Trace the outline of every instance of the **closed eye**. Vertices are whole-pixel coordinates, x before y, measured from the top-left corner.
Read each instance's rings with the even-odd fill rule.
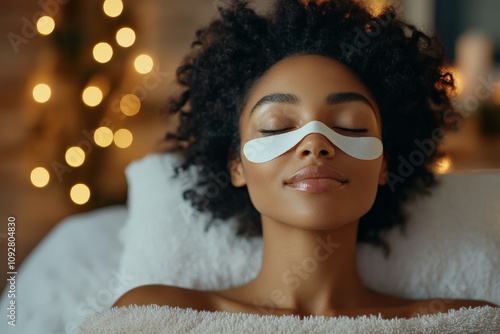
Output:
[[[359,133],[364,133],[368,132],[368,129],[366,128],[350,128],[336,127],[332,127],[332,129],[334,129],[346,132]]]
[[[364,133],[368,132],[368,128],[352,128],[336,127],[332,127],[332,129],[334,129],[339,130],[343,132],[360,133]],[[294,128],[284,128],[282,129],[277,129],[273,130],[267,129],[263,129],[259,130],[260,133],[265,134],[275,134],[284,132]]]
[[[275,134],[287,131],[287,130],[294,129],[292,128],[286,128],[282,129],[278,129],[274,130],[263,129],[259,130],[260,133],[267,134]]]

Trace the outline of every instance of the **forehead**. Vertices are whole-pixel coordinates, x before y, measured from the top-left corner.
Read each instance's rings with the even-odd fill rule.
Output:
[[[376,109],[377,118],[379,118],[379,112],[376,102],[363,82],[344,64],[336,60],[324,56],[316,55],[297,55],[282,60],[275,64],[265,72],[263,76],[254,84],[247,97],[244,112],[248,112],[259,99],[268,94],[277,93],[288,93],[297,95],[305,103],[317,101],[319,100],[324,101],[325,97],[332,93],[343,92],[353,92],[358,93],[366,97]]]

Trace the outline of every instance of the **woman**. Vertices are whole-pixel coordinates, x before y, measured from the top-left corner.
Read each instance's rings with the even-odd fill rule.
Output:
[[[451,110],[448,94],[453,87],[452,75],[443,72],[444,58],[438,42],[397,19],[391,8],[375,17],[354,1],[342,0],[303,3],[297,0],[279,0],[269,17],[259,16],[243,1],[234,0],[228,8],[220,9],[221,17],[197,33],[192,52],[178,71],[178,81],[188,89],[170,104],[170,112],[179,112],[181,122],[177,134],[169,134],[168,139],[179,142],[178,151],[184,158],[183,170],[195,165],[199,167],[200,178],[196,188],[187,190],[184,195],[199,211],[209,211],[217,218],[241,217],[240,235],[262,233],[264,248],[261,270],[253,280],[241,286],[219,291],[200,291],[157,285],[139,287],[128,292],[116,302],[115,306],[134,304],[158,304],[205,310],[280,315],[300,315],[352,316],[380,314],[385,318],[416,316],[429,308],[430,300],[409,300],[372,291],[363,285],[356,268],[356,242],[371,242],[390,252],[382,234],[392,227],[404,225],[402,205],[412,195],[423,192],[435,182],[426,166],[436,158],[433,150],[412,167],[412,172],[401,175],[401,157],[408,157],[416,148],[416,140],[435,146],[443,129],[453,124],[457,117]],[[206,184],[221,171],[229,172],[231,184],[216,196],[210,196]],[[470,306],[492,305],[481,301],[457,300],[446,305],[451,309]]]

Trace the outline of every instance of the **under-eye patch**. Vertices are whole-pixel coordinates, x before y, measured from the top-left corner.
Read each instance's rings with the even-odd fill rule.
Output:
[[[374,160],[381,156],[383,150],[383,146],[380,139],[373,137],[353,137],[340,135],[323,123],[319,121],[311,121],[302,127],[296,130],[280,134],[268,136],[251,140],[246,143],[243,148],[243,153],[248,160],[255,163],[263,163],[274,159],[285,153],[296,145],[306,136],[312,133],[318,133],[323,135],[332,143],[347,154],[355,158],[362,160]]]

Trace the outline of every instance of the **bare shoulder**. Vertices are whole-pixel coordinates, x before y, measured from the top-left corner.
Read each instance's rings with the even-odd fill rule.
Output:
[[[211,308],[211,297],[209,292],[164,285],[145,285],[130,290],[123,295],[114,303],[113,307],[116,307],[132,305],[149,305],[154,304],[162,306],[168,306],[184,308],[205,309]]]
[[[413,312],[411,316],[420,315],[433,314],[447,312],[450,310],[457,310],[464,307],[467,308],[473,308],[485,306],[498,307],[498,306],[492,303],[486,301],[478,300],[454,299],[427,299],[425,300],[420,300],[414,303],[411,308]]]
[[[477,307],[488,306],[493,307],[497,307],[499,306],[486,301],[480,300],[473,300],[460,299],[456,300],[452,300],[449,304],[449,308],[447,309],[459,309],[463,307],[469,308],[470,307],[474,308]]]

